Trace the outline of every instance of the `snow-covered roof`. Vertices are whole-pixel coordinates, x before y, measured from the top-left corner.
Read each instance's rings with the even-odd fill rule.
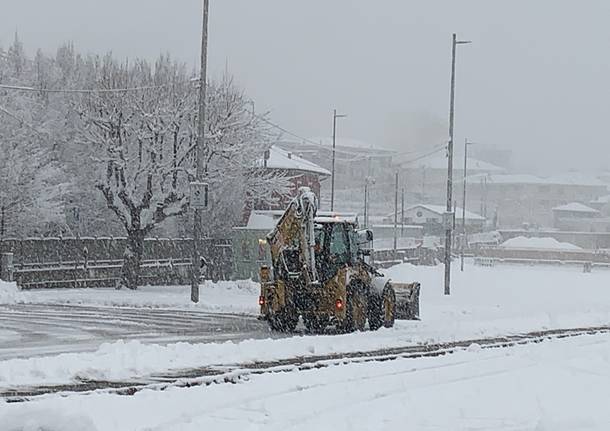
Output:
[[[356,139],[352,138],[340,137],[336,137],[335,142],[336,147],[363,150],[377,151],[384,152],[393,153],[394,151],[366,142]],[[328,147],[332,147],[332,137],[313,137],[308,140],[318,143],[323,146]]]
[[[262,213],[257,211],[253,211],[250,215],[246,228],[254,230],[272,230],[275,226],[277,222],[277,218],[272,214],[266,213]]]
[[[410,207],[406,209],[406,211],[417,208],[423,208],[440,215],[444,214],[446,211],[446,207],[441,205],[425,204],[418,204]],[[478,220],[483,221],[486,219],[478,214],[466,210],[465,214],[466,220]],[[459,207],[456,207],[455,213],[457,218],[461,218],[463,210]],[[394,213],[394,212],[388,215],[393,217]]]
[[[270,155],[267,161],[267,168],[276,169],[295,170],[305,172],[311,172],[326,176],[330,176],[331,172],[324,168],[312,162],[280,148],[276,146],[272,146],[270,150]],[[260,167],[264,165],[264,160],[261,158],[256,161],[256,166]]]
[[[499,247],[511,249],[527,249],[550,250],[581,250],[581,248],[573,244],[564,242],[560,242],[553,238],[547,237],[535,237],[529,238],[520,236],[508,240],[502,243]]]
[[[606,185],[598,179],[579,174],[567,174],[555,175],[547,177],[541,177],[529,174],[493,174],[485,175],[488,183],[501,184],[528,184],[551,185],[571,185],[586,186],[605,187]],[[479,183],[484,176],[482,175],[473,175],[468,177],[468,182]]]
[[[265,230],[270,231],[274,229],[278,221],[285,211],[281,210],[253,210],[250,215],[246,226],[235,228],[241,230]],[[357,223],[357,214],[353,213],[345,213],[325,211],[318,211],[315,221],[321,223],[342,222]]]
[[[593,213],[598,213],[598,211],[592,208],[580,203],[576,202],[572,202],[567,204],[552,208],[553,211],[568,211],[572,212]]]
[[[404,162],[405,166],[413,168],[440,169],[447,170],[447,157],[441,154],[435,154],[410,162]],[[505,169],[494,164],[470,157],[468,157],[467,167],[468,171],[479,171],[493,173],[505,172]],[[454,162],[454,170],[459,170],[463,169],[463,157],[457,164],[455,159]],[[412,155],[407,155],[403,156],[408,159],[413,156]],[[400,158],[398,158],[397,162],[400,162]]]
[[[555,184],[566,185],[572,185],[595,186],[607,186],[607,184],[602,181],[598,178],[594,176],[586,174],[575,172],[553,175],[546,179],[550,181]]]
[[[596,199],[591,201],[590,203],[593,204],[605,204],[610,203],[610,195],[606,195],[604,196],[599,197]]]

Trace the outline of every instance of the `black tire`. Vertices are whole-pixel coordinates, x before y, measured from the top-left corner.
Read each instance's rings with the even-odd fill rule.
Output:
[[[296,313],[288,312],[284,312],[269,316],[268,322],[271,330],[279,332],[294,332],[298,323],[298,316]]]
[[[372,331],[375,331],[382,327],[384,323],[383,319],[382,304],[382,298],[379,294],[375,292],[370,295],[368,299],[367,309],[367,313],[369,325],[369,329]]]
[[[346,309],[346,318],[342,328],[341,329],[345,332],[364,331],[366,323],[367,315],[366,298],[359,283],[348,287]]]
[[[309,333],[320,334],[324,333],[330,321],[325,317],[321,317],[313,315],[303,315],[303,321],[306,328]]]
[[[387,328],[393,327],[395,322],[396,312],[396,297],[394,289],[390,286],[386,286],[382,293],[382,299],[381,306],[383,322],[383,326]]]

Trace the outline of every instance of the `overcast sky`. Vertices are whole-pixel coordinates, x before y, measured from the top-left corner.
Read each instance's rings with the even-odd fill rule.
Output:
[[[434,144],[447,136],[451,41],[452,32],[474,44],[458,46],[456,121],[456,142],[461,144],[465,136],[477,142],[513,149],[516,162],[523,167],[547,171],[609,167],[607,127],[610,122],[610,0],[513,0],[509,1],[475,0],[211,0],[209,53],[211,75],[218,75],[227,67],[255,101],[258,110],[270,109],[274,120],[302,136],[330,136],[332,108],[336,108],[350,117],[340,120],[338,133],[377,145],[408,150]],[[0,44],[6,48],[17,30],[30,55],[39,47],[52,54],[60,43],[73,40],[81,52],[105,52],[110,50],[120,57],[153,57],[165,51],[192,65],[197,64],[200,39],[201,0],[0,0]]]

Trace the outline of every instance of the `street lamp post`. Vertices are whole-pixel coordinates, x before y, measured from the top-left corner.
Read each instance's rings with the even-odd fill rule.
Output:
[[[205,176],[204,159],[205,142],[204,137],[206,91],[207,59],[208,29],[208,22],[209,0],[203,0],[202,29],[201,56],[201,68],[199,80],[199,97],[198,128],[196,156],[196,178],[199,183],[203,181]],[[203,208],[195,208],[194,212],[193,233],[193,250],[191,274],[191,301],[197,303],[199,298],[200,258],[199,241],[202,235],[202,218]],[[207,189],[205,192],[207,196]]]
[[[336,122],[337,118],[344,118],[348,116],[344,114],[337,114],[337,110],[335,108],[333,111],[333,123],[332,146],[332,161],[331,184],[331,206],[330,210],[334,212],[334,205],[335,183],[335,159],[336,137]]]
[[[468,158],[467,154],[468,150],[468,146],[476,143],[470,142],[466,138],[464,142],[464,159],[463,182],[463,195],[462,218],[462,238],[460,250],[460,270],[464,272],[464,250],[466,242],[466,226],[465,222],[466,218],[466,198],[467,176],[467,162]]]
[[[370,186],[375,184],[375,179],[371,176],[365,177],[364,201],[364,226],[369,229],[369,207],[370,201],[369,197],[370,193]]]
[[[445,257],[444,262],[445,266],[444,289],[445,296],[450,294],[450,277],[451,255],[451,249],[454,215],[452,211],[453,165],[454,122],[455,81],[456,45],[471,43],[470,41],[463,41],[457,40],[457,36],[453,32],[452,39],[452,54],[451,77],[450,100],[449,127],[449,139],[447,151],[448,155],[447,199],[445,223],[446,234],[445,237]]]

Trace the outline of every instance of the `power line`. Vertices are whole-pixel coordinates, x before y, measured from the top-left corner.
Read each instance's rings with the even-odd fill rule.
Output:
[[[311,145],[328,150],[329,150],[329,147],[322,144],[301,136],[271,121],[263,116],[253,112],[252,115],[256,117],[286,134],[291,136]],[[344,161],[354,161],[365,160],[368,158],[379,158],[392,157],[416,153],[416,151],[396,152],[385,150],[389,153],[382,155],[376,154],[356,156],[350,159],[341,159]],[[335,149],[336,152],[354,156],[353,151]]]
[[[153,86],[132,87],[122,88],[98,89],[53,89],[37,88],[25,86],[20,86],[0,84],[0,89],[34,92],[55,93],[109,93],[126,92],[139,91],[151,89],[156,89],[168,86],[168,84]]]
[[[398,164],[401,165],[412,163],[420,160],[430,156],[447,148],[445,144],[441,144],[443,145],[439,146],[432,150],[419,156],[409,160],[399,162]]]
[[[0,89],[33,92],[58,93],[76,93],[80,94],[97,93],[113,93],[139,91],[162,88],[168,86],[168,84],[149,86],[103,89],[48,89],[14,85],[0,84]],[[271,121],[264,116],[257,114],[253,111],[252,115],[264,122],[288,135],[314,146],[328,150],[328,147],[320,143],[299,135]],[[371,158],[378,158],[393,157],[416,153],[416,151],[409,151],[405,152],[392,152],[382,155],[376,154],[364,155],[360,155],[347,159],[340,159],[345,162],[352,162],[364,160]],[[8,111],[4,108],[0,107],[1,111],[24,124],[38,133],[42,133],[34,127],[28,124],[22,119]],[[446,147],[443,146],[423,155],[411,160],[400,162],[400,164],[411,163],[431,155]],[[353,151],[335,149],[335,152],[344,154],[354,156]]]

